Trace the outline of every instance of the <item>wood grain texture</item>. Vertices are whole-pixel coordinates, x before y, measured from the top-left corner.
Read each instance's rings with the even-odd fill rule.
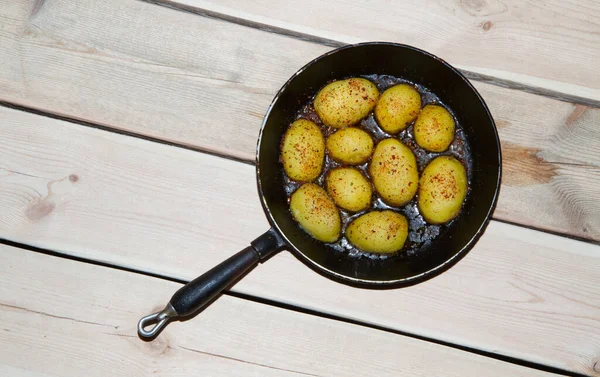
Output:
[[[240,249],[268,228],[257,197],[253,166],[242,163],[4,108],[0,110],[0,157],[2,171],[0,179],[0,234],[5,238],[82,257],[183,279],[193,278]],[[429,281],[406,289],[378,291],[356,289],[330,281],[304,266],[288,253],[282,253],[258,268],[234,287],[236,291],[425,336],[600,377],[593,368],[600,359],[600,335],[597,331],[600,314],[600,246],[493,221],[468,256],[447,272]],[[143,307],[150,310],[163,305],[171,297],[169,293],[156,295]]]
[[[600,139],[600,109],[593,108],[556,101],[518,91],[478,84],[477,87],[494,113],[502,145],[503,165],[503,177],[498,206],[494,214],[495,218],[561,233],[565,233],[598,242],[600,238],[600,186],[600,150],[597,146]]]
[[[0,65],[0,100],[31,107],[236,158],[253,161],[257,135],[263,114],[277,90],[301,65],[330,49],[323,46],[140,2],[109,0],[103,2],[48,0],[34,12],[34,0],[6,1],[0,9],[4,29],[0,33],[0,53],[7,64]],[[482,83],[475,83],[490,107],[499,126],[504,154],[504,182],[496,215],[500,219],[529,226],[598,241],[600,237],[600,172],[600,151],[596,148],[600,111],[525,93]]]
[[[0,99],[108,126],[240,158],[252,160],[259,125],[276,89],[310,58],[327,51],[328,47],[311,44],[281,36],[271,35],[270,46],[264,44],[267,33],[136,1],[111,0],[104,2],[87,1],[47,0],[33,13],[35,1],[31,0],[3,1],[0,7],[0,21],[5,27],[0,33],[0,55],[8,62],[0,68]],[[226,141],[221,135],[227,127],[235,134],[235,139]]]
[[[235,18],[244,24],[249,22],[265,28],[273,27],[309,37],[345,43],[355,43],[367,41],[392,41],[416,46],[434,53],[458,67],[471,72],[531,86],[600,100],[600,71],[595,63],[600,57],[600,5],[592,0],[548,1],[542,2],[511,0],[451,0],[390,2],[383,0],[350,2],[342,0],[330,1],[311,1],[279,3],[272,0],[262,0],[241,4],[234,0],[158,0],[157,2],[171,6],[181,6],[229,19]]]
[[[0,331],[0,375],[9,376],[155,376],[347,376],[366,375],[389,376],[429,376],[442,374],[446,376],[553,376],[546,373],[415,339],[226,296],[204,311],[198,319],[184,323],[175,323],[153,342],[144,342],[136,336],[136,321],[156,295],[167,295],[178,288],[177,284],[144,276],[30,252],[1,245],[0,250],[0,315],[3,319]]]

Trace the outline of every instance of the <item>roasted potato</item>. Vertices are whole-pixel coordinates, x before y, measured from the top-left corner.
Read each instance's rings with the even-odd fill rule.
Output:
[[[380,127],[388,133],[395,134],[405,129],[418,115],[421,109],[421,98],[419,93],[413,86],[406,84],[399,84],[385,90],[382,94],[375,108],[375,117]]]
[[[351,222],[346,230],[346,235],[350,243],[362,251],[374,253],[393,253],[402,249],[406,240],[408,233],[408,221],[403,215],[389,210],[383,211],[375,211],[362,215]]]
[[[348,79],[335,81],[329,84],[319,91],[314,100],[314,107],[317,114],[325,125],[336,128],[340,128],[353,125],[359,122],[362,118],[366,117],[375,105],[379,96],[379,92],[375,84],[366,79],[360,78],[352,78]]]
[[[426,105],[422,110],[415,123],[414,128],[414,134],[416,142],[424,149],[431,152],[442,152],[446,150],[453,141],[455,129],[455,123],[454,119],[447,109],[442,106],[436,105]]]
[[[303,119],[298,119],[290,126],[285,135],[282,143],[281,152],[281,159],[286,173],[290,179],[305,182],[309,182],[317,178],[321,173],[324,164],[325,144],[324,137],[319,127],[311,121]]]
[[[356,212],[366,209],[370,205],[372,194],[371,186],[368,180],[364,177],[360,171],[354,168],[347,167],[343,168],[337,168],[330,171],[326,178],[326,183],[327,191],[335,203],[341,208],[349,211]]]
[[[370,135],[366,132],[360,129],[352,127],[348,127],[337,131],[327,138],[326,145],[331,157],[335,160],[344,164],[353,165],[361,164],[366,162],[373,152],[374,142]]]
[[[451,220],[457,216],[467,193],[467,175],[464,167],[456,158],[448,156],[440,156],[431,161],[424,170],[421,177],[418,200],[418,205],[421,213],[427,222],[434,224],[442,224]]]
[[[312,183],[305,183],[292,194],[290,202],[290,209],[294,218],[306,232],[316,239],[325,242],[334,242],[340,237],[341,231],[341,221],[338,210],[333,201],[328,195],[324,189],[317,185]]]
[[[402,206],[411,200],[417,192],[418,184],[418,174],[416,158],[410,149],[399,141],[392,138],[388,138],[378,143],[375,149],[369,168],[372,181],[379,196],[387,203],[393,206]]]

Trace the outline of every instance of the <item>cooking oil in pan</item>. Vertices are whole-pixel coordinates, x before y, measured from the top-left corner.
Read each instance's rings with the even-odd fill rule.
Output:
[[[465,166],[470,187],[472,171],[472,165],[470,149],[462,127],[450,108],[443,103],[436,95],[426,88],[401,78],[387,75],[365,75],[363,77],[375,83],[381,93],[391,86],[402,83],[406,83],[415,87],[421,95],[422,106],[429,104],[439,104],[447,108],[454,117],[456,126],[454,139],[446,152],[436,153],[428,152],[423,149],[415,142],[412,124],[397,135],[391,135],[383,131],[378,125],[372,112],[356,126],[368,132],[374,140],[375,144],[386,138],[394,138],[398,139],[411,149],[415,156],[420,174],[430,161],[436,157],[443,155],[454,156]],[[453,221],[442,225],[428,224],[419,212],[416,197],[404,206],[398,207],[389,206],[380,199],[373,186],[373,197],[370,207],[362,211],[355,213],[339,210],[342,222],[342,237],[336,242],[327,244],[332,250],[349,254],[358,258],[385,259],[391,255],[367,253],[356,248],[345,237],[345,231],[350,222],[361,215],[373,210],[380,210],[389,209],[401,213],[406,216],[409,224],[408,237],[402,250],[393,256],[404,257],[410,257],[415,255],[421,250],[428,247],[432,241],[445,232],[448,228],[452,227]],[[337,130],[324,125],[316,113],[313,106],[313,97],[301,108],[295,119],[302,118],[310,120],[320,127],[326,138]],[[344,165],[333,160],[327,153],[322,173],[315,182],[323,187],[326,176],[330,170]],[[284,179],[284,187],[289,201],[290,195],[302,184],[288,178],[282,168]],[[370,180],[368,169],[369,161],[356,167]]]

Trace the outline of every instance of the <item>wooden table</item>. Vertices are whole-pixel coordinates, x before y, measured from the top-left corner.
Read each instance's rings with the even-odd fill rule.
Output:
[[[415,376],[550,376],[554,373],[600,377],[600,2],[588,0],[529,2],[506,0],[329,2],[312,0],[299,2],[212,0],[0,0],[0,213],[0,375],[5,376]],[[382,291],[354,289],[319,276],[286,252],[263,264],[192,321],[171,324],[154,342],[142,342],[135,333],[138,318],[162,307],[176,288],[222,260],[268,229],[256,192],[253,163],[256,139],[264,112],[279,87],[303,64],[337,46],[367,40],[388,40],[414,45],[439,55],[464,71],[485,98],[499,127],[503,151],[504,174],[498,207],[484,236],[462,261],[441,276],[410,288]]]

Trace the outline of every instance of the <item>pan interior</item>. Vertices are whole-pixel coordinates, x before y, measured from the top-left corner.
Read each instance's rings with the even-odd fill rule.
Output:
[[[265,211],[272,225],[280,231],[298,257],[311,267],[328,276],[346,283],[370,286],[398,285],[411,284],[440,272],[457,260],[470,248],[488,221],[496,201],[501,171],[500,146],[493,120],[484,102],[465,78],[445,62],[425,52],[408,46],[385,43],[369,43],[345,47],[322,56],[307,65],[288,81],[277,95],[265,118],[258,145],[257,166],[259,189]],[[279,146],[283,135],[301,107],[328,81],[337,79],[370,74],[383,74],[399,77],[426,87],[438,96],[440,100],[451,108],[462,126],[471,148],[472,162],[471,190],[460,215],[448,230],[433,241],[430,247],[411,258],[391,258],[383,259],[359,258],[333,250],[324,244],[315,240],[299,228],[291,216],[284,187],[282,167],[279,161]]]

